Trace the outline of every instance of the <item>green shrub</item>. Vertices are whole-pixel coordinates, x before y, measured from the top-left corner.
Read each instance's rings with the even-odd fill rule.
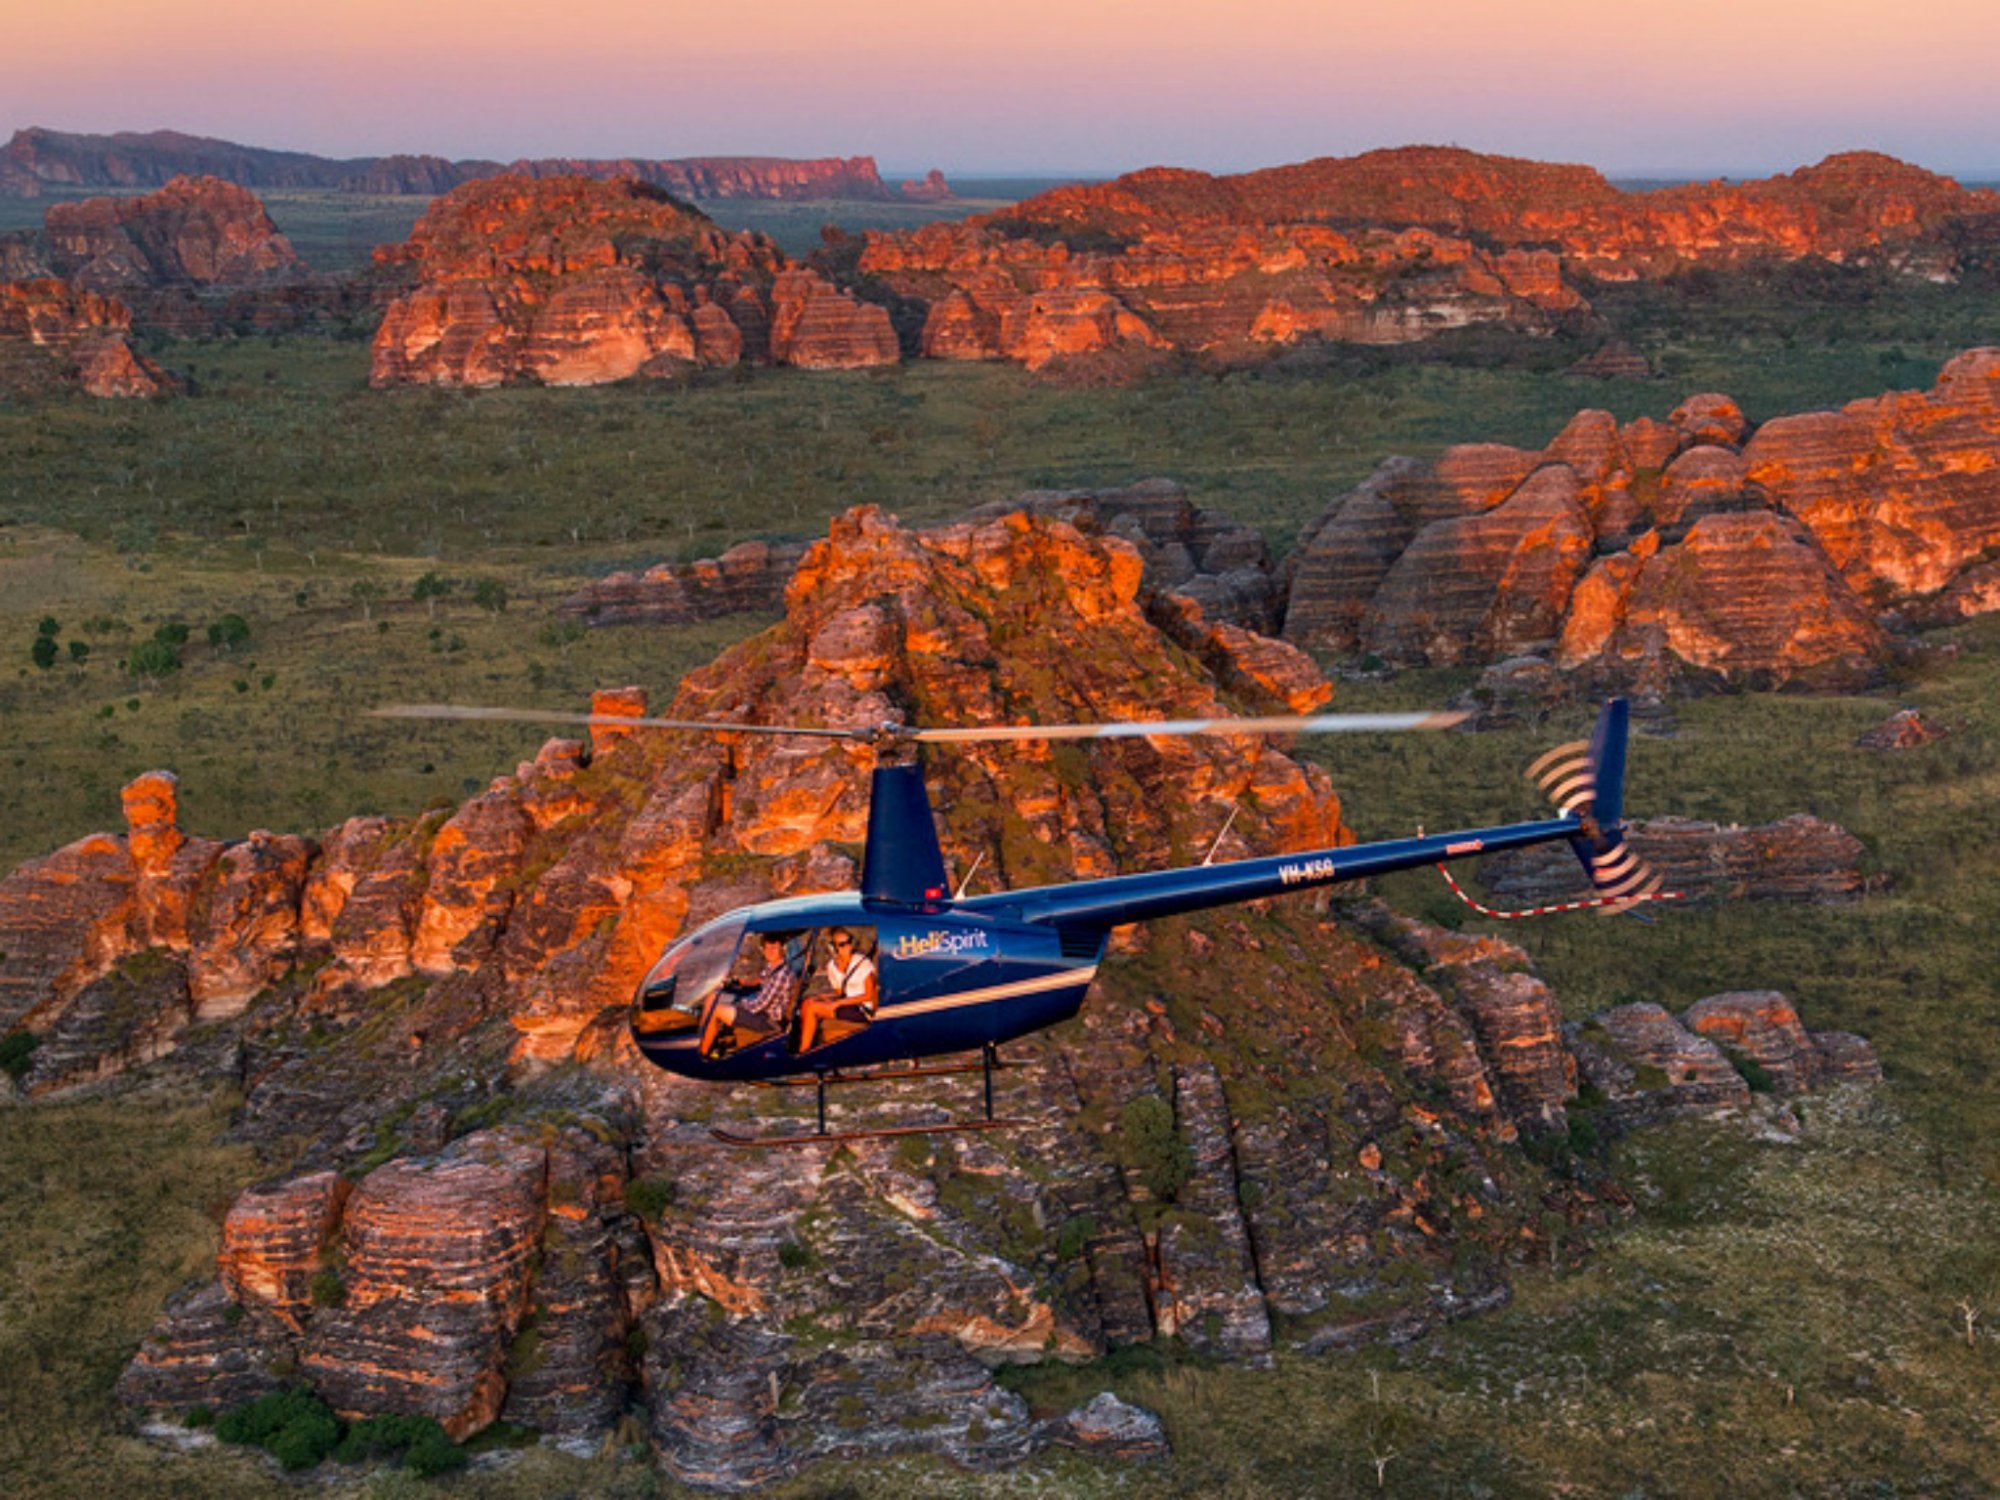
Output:
[[[403,1466],[419,1478],[428,1478],[466,1468],[468,1456],[462,1447],[452,1442],[434,1422],[436,1432],[413,1445],[404,1456]]]
[[[472,599],[477,606],[496,614],[505,610],[508,602],[508,595],[504,585],[495,578],[481,578],[473,584]]]
[[[38,636],[42,638],[53,638],[59,634],[61,628],[58,620],[52,616],[44,616],[38,624]]]
[[[814,1264],[817,1258],[811,1249],[797,1241],[788,1239],[778,1245],[778,1258],[784,1268],[792,1270],[804,1269]]]
[[[310,1284],[310,1294],[313,1305],[321,1307],[336,1307],[344,1304],[346,1297],[345,1286],[337,1270],[328,1266],[320,1270],[312,1278]]]
[[[211,647],[220,650],[231,651],[250,640],[252,632],[246,620],[239,614],[232,612],[223,615],[207,626],[207,638]]]
[[[51,669],[58,658],[58,645],[52,637],[45,635],[38,635],[31,644],[31,659],[36,667],[44,671]]]
[[[1059,1261],[1068,1262],[1077,1259],[1083,1252],[1088,1242],[1097,1233],[1097,1226],[1092,1216],[1085,1214],[1072,1216],[1064,1221],[1059,1230],[1056,1243],[1056,1254]]]
[[[657,1222],[667,1208],[675,1201],[676,1187],[673,1179],[655,1176],[631,1180],[626,1183],[623,1196],[626,1207],[643,1221]]]
[[[186,644],[191,636],[190,627],[182,621],[169,621],[157,627],[153,635],[153,640],[167,646],[177,648]]]
[[[435,1418],[425,1415],[386,1415],[358,1421],[349,1427],[334,1456],[342,1463],[356,1463],[373,1460],[395,1461],[423,1478],[464,1467],[468,1456],[453,1442]]]
[[[127,658],[127,669],[134,677],[159,678],[179,669],[181,660],[173,644],[157,638],[141,642],[133,647]]]
[[[1157,1200],[1172,1203],[1193,1175],[1192,1151],[1179,1132],[1171,1105],[1158,1095],[1143,1095],[1128,1102],[1120,1111],[1119,1140],[1126,1165],[1132,1169]]]
[[[1756,1060],[1731,1047],[1723,1046],[1721,1050],[1731,1065],[1753,1093],[1770,1093],[1775,1085],[1771,1073]]]
[[[67,645],[68,654],[73,663],[80,665],[86,662],[92,651],[92,647],[88,642],[78,639],[71,639]]]
[[[213,1427],[216,1419],[213,1409],[205,1404],[199,1404],[188,1409],[183,1418],[183,1426],[194,1431]]]
[[[213,1425],[217,1437],[228,1443],[261,1447],[278,1458],[286,1469],[310,1468],[329,1456],[341,1441],[341,1424],[331,1410],[312,1392],[301,1388],[272,1393],[220,1416]]]
[[[24,1077],[29,1070],[33,1053],[40,1044],[40,1037],[26,1030],[17,1030],[0,1039],[0,1071],[4,1071],[17,1082]]]

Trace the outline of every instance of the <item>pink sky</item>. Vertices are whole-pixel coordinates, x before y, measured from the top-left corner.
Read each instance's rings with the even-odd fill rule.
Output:
[[[1113,172],[1161,162],[1225,171],[1419,141],[1595,164],[1614,173],[1771,172],[1852,147],[1880,149],[1960,175],[2000,177],[2000,4],[1978,0],[1897,6],[1877,0],[1685,0],[1649,7],[1572,0],[1175,3],[1171,0],[1022,0],[978,6],[898,0],[767,0],[744,8],[650,0],[337,0],[311,7],[271,0],[0,0],[8,10],[0,66],[0,125],[100,131],[167,127],[337,156],[420,150],[455,156],[873,153],[890,169]]]

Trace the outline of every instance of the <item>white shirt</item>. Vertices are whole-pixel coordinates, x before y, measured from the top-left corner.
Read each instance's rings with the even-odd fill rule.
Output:
[[[866,999],[872,979],[876,972],[873,962],[864,955],[855,952],[845,973],[841,972],[838,959],[829,959],[826,970],[827,980],[842,999]]]

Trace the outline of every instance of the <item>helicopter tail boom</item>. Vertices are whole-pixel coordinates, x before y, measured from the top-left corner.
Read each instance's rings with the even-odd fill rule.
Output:
[[[1019,920],[1068,927],[1106,928],[1537,844],[1567,841],[1583,862],[1599,894],[1619,897],[1602,910],[1624,910],[1658,882],[1625,846],[1621,813],[1628,720],[1625,701],[1619,698],[1604,705],[1591,740],[1553,752],[1530,770],[1539,780],[1553,777],[1558,816],[1544,820],[1102,879],[978,897],[959,904],[965,909],[1010,909]]]

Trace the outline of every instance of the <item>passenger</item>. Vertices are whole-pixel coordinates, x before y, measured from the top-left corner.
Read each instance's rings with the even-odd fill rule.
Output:
[[[873,1019],[878,995],[877,970],[871,959],[858,949],[850,930],[839,926],[829,932],[831,951],[825,974],[831,993],[806,999],[801,1006],[802,1023],[799,1050],[811,1050],[820,1031],[829,1020],[838,1019],[864,1024]]]
[[[778,933],[767,933],[762,936],[763,969],[757,978],[757,991],[740,1001],[726,998],[727,989],[718,991],[704,1024],[698,1050],[704,1055],[709,1054],[722,1027],[736,1025],[740,1014],[746,1020],[754,1016],[758,1032],[769,1033],[783,1030],[798,989],[798,975],[786,960],[784,940]]]

